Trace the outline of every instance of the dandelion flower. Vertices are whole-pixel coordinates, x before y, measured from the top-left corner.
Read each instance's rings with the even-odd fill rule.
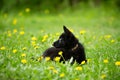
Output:
[[[13,53],[17,53],[17,50],[15,49],[14,48]]]
[[[107,39],[111,38],[113,36],[111,35],[105,35],[104,38]]]
[[[62,55],[64,53],[61,51],[57,54]]]
[[[17,19],[14,19],[13,21],[13,25],[16,25],[17,23]]]
[[[107,75],[103,74],[101,76],[102,79],[106,78],[106,76]]]
[[[27,62],[27,60],[26,59],[23,59],[22,58],[21,63],[26,64]]]
[[[115,64],[116,66],[120,66],[120,61],[116,61]]]
[[[79,66],[75,68],[75,70],[80,71],[82,71],[82,67],[80,66]]]
[[[30,12],[30,8],[26,8],[25,10],[28,14]]]
[[[26,50],[28,48],[24,47],[23,46],[22,50]]]
[[[82,61],[81,64],[85,64],[85,61]]]
[[[45,42],[48,37],[48,35],[44,35],[42,41],[43,42]]]
[[[112,43],[114,43],[116,41],[112,39],[111,42]]]
[[[45,60],[48,61],[50,60],[50,57],[46,57]]]
[[[24,35],[26,33],[24,31],[20,31],[20,35]]]
[[[40,56],[38,59],[38,61],[41,61],[43,58],[43,56]]]
[[[32,41],[36,41],[38,39],[36,37],[32,37],[31,39]]]
[[[80,33],[82,35],[86,33],[86,31],[85,30],[81,30]]]
[[[8,37],[11,37],[13,35],[10,33],[8,33]]]
[[[58,71],[54,69],[53,72],[53,73],[57,74],[58,72]]]
[[[105,63],[108,63],[108,59],[106,59],[102,61]]]
[[[14,28],[13,33],[17,33],[17,29],[15,29]]]
[[[60,61],[60,57],[56,57],[55,56],[54,61],[58,61],[56,62]]]
[[[55,68],[52,66],[51,65],[48,69],[50,70],[54,70]]]
[[[26,54],[24,53],[21,54],[22,57],[26,57]]]
[[[38,49],[40,47],[36,45],[35,47],[34,45],[34,49]]]
[[[59,75],[61,78],[65,76],[65,75],[66,74],[62,73]]]
[[[3,46],[0,48],[1,50],[5,50],[7,48]]]

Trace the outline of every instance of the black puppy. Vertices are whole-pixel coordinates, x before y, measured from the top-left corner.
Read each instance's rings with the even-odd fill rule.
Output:
[[[72,64],[75,62],[75,61],[80,64],[82,61],[86,61],[86,58],[84,48],[82,44],[80,43],[79,42],[77,38],[64,26],[63,25],[64,33],[61,34],[58,40],[53,43],[53,46],[55,47],[48,48],[43,54],[44,59],[46,57],[50,57],[51,60],[54,60],[55,57],[60,57],[60,55],[58,54],[61,50],[63,52],[62,56],[64,56],[60,58],[60,62],[63,61],[63,62],[68,60],[72,59],[71,65]]]

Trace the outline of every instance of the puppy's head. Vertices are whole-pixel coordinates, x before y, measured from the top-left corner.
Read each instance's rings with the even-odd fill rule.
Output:
[[[74,47],[78,42],[78,41],[72,33],[72,32],[68,30],[64,25],[63,28],[64,32],[60,35],[59,39],[53,43],[53,46],[57,48],[61,48],[70,49]]]

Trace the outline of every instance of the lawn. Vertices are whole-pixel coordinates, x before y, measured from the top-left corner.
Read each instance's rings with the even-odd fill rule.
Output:
[[[77,11],[79,10],[73,11],[69,11],[58,13],[53,14],[48,10],[43,11],[42,13],[34,12],[28,8],[29,9],[19,11],[17,12],[5,13],[1,13],[0,16],[0,80],[119,80],[120,78],[120,21],[120,15],[118,15],[119,12],[115,10],[108,10],[101,8],[88,9]],[[56,61],[50,61],[47,59],[42,59],[41,56],[45,49],[51,47],[53,42],[58,39],[59,35],[63,32],[63,25],[66,25],[75,35],[79,40],[85,47],[86,56],[88,61],[87,64],[81,63],[83,64],[78,64],[76,63],[71,66],[69,63],[69,61],[64,64]]]

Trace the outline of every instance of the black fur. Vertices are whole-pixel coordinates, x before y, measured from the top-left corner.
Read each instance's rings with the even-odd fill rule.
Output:
[[[60,62],[63,61],[63,63],[65,59],[65,61],[70,60],[73,56],[73,59],[72,63],[76,62],[75,61],[80,64],[82,61],[86,61],[86,58],[84,48],[82,44],[80,43],[79,42],[77,38],[64,26],[63,25],[64,33],[61,34],[58,40],[53,43],[53,47],[49,48],[43,53],[43,57],[45,58],[46,57],[50,57],[52,61],[53,60],[54,60],[55,57],[57,57],[61,56],[57,53],[61,51],[64,53],[62,54],[64,58],[61,57]]]

